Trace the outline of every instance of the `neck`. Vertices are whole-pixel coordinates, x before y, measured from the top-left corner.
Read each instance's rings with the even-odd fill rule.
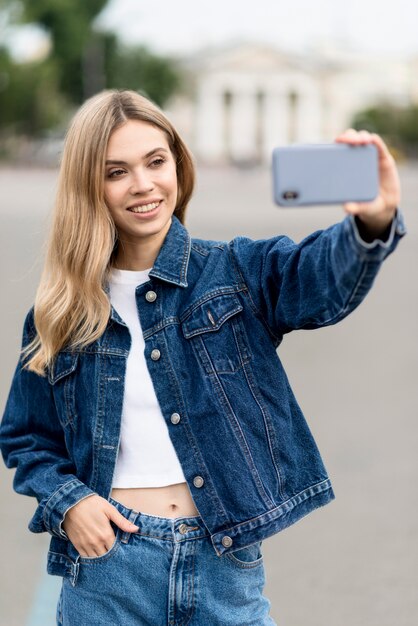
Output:
[[[132,246],[123,241],[119,241],[118,251],[113,266],[117,269],[136,271],[140,271],[152,268],[158,253],[158,250],[154,252],[137,247]]]
[[[127,238],[119,238],[118,243],[118,247],[115,259],[112,265],[117,269],[136,271],[140,271],[152,268],[166,236],[170,223],[165,232],[157,233],[159,235],[140,240],[131,240]]]

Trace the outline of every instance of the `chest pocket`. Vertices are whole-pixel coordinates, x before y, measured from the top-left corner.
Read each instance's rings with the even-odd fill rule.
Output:
[[[79,357],[78,353],[69,352],[63,351],[58,354],[48,375],[49,382],[53,387],[53,391],[59,419],[63,427],[70,425],[75,431],[76,420],[75,401],[75,374]]]
[[[195,351],[207,374],[226,374],[235,372],[250,360],[250,352],[242,319],[242,312],[243,308],[236,294],[220,294],[209,299],[192,311],[182,323],[182,328],[185,339],[190,340]]]

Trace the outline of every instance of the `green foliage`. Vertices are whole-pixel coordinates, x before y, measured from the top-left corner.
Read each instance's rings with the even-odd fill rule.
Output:
[[[388,144],[401,151],[407,154],[416,156],[418,153],[418,105],[412,105],[402,107],[387,103],[383,103],[358,112],[354,118],[353,123],[353,127],[357,129],[363,129],[380,134]]]
[[[92,23],[94,19],[101,11],[107,3],[107,0],[22,0],[24,11],[24,16],[28,22],[35,22],[44,27],[51,37],[52,43],[52,56],[59,68],[59,79],[60,89],[72,100],[77,103],[82,101],[85,94],[83,82],[83,65],[89,42],[93,34]]]
[[[5,129],[12,130],[17,134],[22,134],[32,136],[40,135],[45,130],[55,125],[60,121],[64,105],[63,99],[58,92],[57,81],[57,69],[53,62],[42,62],[19,64],[14,63],[6,52],[2,51],[0,55],[0,131]]]
[[[118,42],[116,35],[110,32],[98,32],[94,27],[94,20],[107,4],[107,0],[0,0],[0,32],[5,31],[10,23],[24,22],[35,23],[44,28],[51,38],[51,51],[48,58],[42,62],[22,63],[14,62],[5,48],[0,45],[0,132],[4,137],[6,132],[34,136],[40,135],[47,129],[54,127],[67,117],[67,112],[93,94],[105,88],[128,88],[140,91],[162,106],[181,85],[180,74],[174,63],[168,59],[155,55],[143,47],[134,48],[122,47]]]
[[[108,65],[108,87],[133,89],[148,97],[161,107],[165,104],[171,95],[181,87],[181,74],[172,61],[166,58],[154,55],[144,47],[130,48],[122,47],[116,50]]]

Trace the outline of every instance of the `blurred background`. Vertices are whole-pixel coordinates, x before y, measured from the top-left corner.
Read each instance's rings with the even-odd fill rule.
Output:
[[[415,626],[418,619],[418,497],[416,488],[418,429],[418,293],[415,269],[418,265],[418,42],[416,36],[418,5],[401,0],[389,9],[374,0],[259,1],[255,3],[213,0],[201,3],[184,0],[145,3],[132,0],[0,0],[0,214],[1,356],[0,407],[2,411],[17,358],[24,315],[32,303],[42,265],[43,245],[52,207],[65,129],[72,114],[86,98],[104,88],[132,88],[148,96],[165,110],[195,154],[198,170],[197,190],[189,210],[188,227],[193,236],[226,240],[240,233],[255,238],[284,233],[297,240],[342,218],[340,207],[283,210],[273,206],[269,166],[272,147],[295,142],[329,142],[346,127],[365,128],[382,135],[397,159],[402,183],[402,206],[409,232],[394,255],[387,260],[368,299],[346,320],[334,328],[290,334],[279,350],[290,380],[317,440],[338,496],[333,504],[263,543],[267,580],[265,592],[272,602],[272,615],[280,626]],[[13,473],[0,466],[1,519],[0,626],[52,626],[60,580],[45,574],[48,537],[31,535],[26,529],[35,503],[12,492]]]

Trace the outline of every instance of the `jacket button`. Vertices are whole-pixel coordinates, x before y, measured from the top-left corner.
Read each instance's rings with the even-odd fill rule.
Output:
[[[153,349],[151,353],[151,359],[154,361],[156,361],[160,359],[161,355],[160,350],[156,349]]]
[[[193,480],[193,483],[195,487],[200,488],[202,487],[204,483],[204,479],[200,476],[196,476]]]
[[[145,295],[146,300],[151,303],[153,302],[157,299],[157,295],[155,291],[149,290]]]
[[[171,416],[171,423],[175,425],[179,423],[181,418],[179,414],[177,413],[173,413]]]
[[[222,539],[222,545],[227,548],[231,546],[233,542],[232,538],[228,536],[224,536]]]

